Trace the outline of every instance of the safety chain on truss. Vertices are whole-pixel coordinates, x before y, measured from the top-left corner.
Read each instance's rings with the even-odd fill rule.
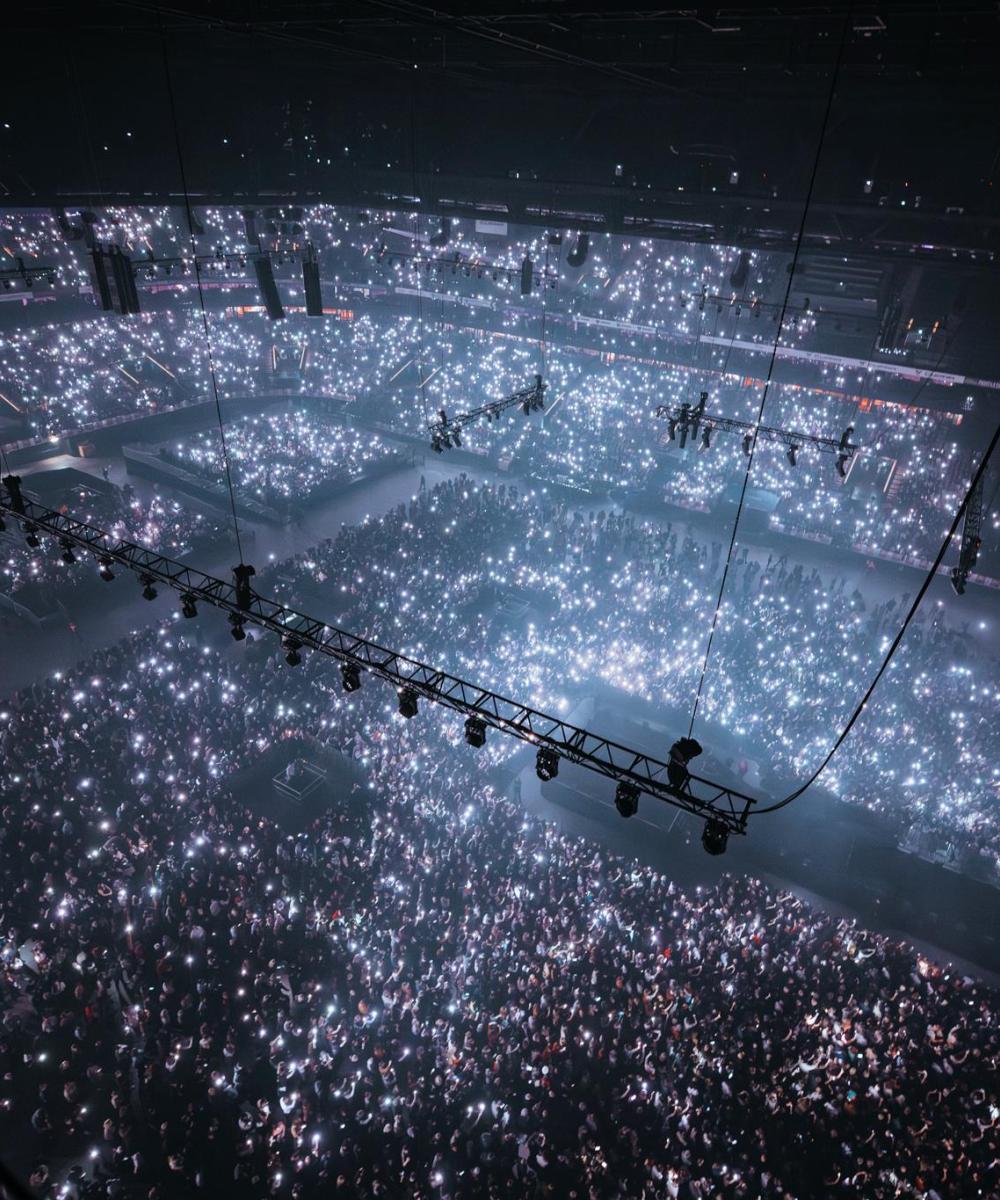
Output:
[[[806,444],[824,452],[837,454],[837,471],[843,479],[847,476],[849,463],[860,446],[851,441],[854,431],[854,426],[848,426],[839,439],[823,437],[764,425],[729,417],[722,417],[705,411],[708,393],[702,391],[697,405],[683,404],[677,409],[662,404],[656,408],[656,417],[667,418],[670,441],[677,439],[683,450],[689,436],[694,440],[701,432],[701,448],[710,449],[712,435],[717,431],[743,433],[744,452],[750,456],[756,430],[756,439],[786,445],[789,460],[792,466],[796,465],[798,451]]]
[[[691,773],[680,788],[670,784],[667,764],[503,696],[286,607],[255,593],[249,581],[254,569],[245,563],[234,569],[234,583],[225,582],[24,498],[17,476],[4,479],[9,498],[0,498],[0,515],[11,517],[36,544],[40,533],[51,536],[61,546],[65,562],[75,561],[73,549],[80,549],[97,559],[104,579],[111,581],[115,565],[133,573],[154,598],[156,583],[179,593],[185,616],[196,616],[198,603],[207,603],[227,613],[234,637],[244,638],[243,625],[254,625],[278,635],[290,664],[301,661],[300,650],[310,649],[340,663],[345,691],[357,690],[363,670],[396,686],[402,715],[415,716],[419,696],[466,715],[465,736],[470,745],[483,745],[488,726],[538,748],[537,772],[544,780],[556,776],[562,758],[617,782],[617,796],[644,793],[707,821],[706,828],[744,834],[754,798]]]
[[[491,402],[478,408],[450,417],[444,408],[439,410],[439,420],[428,425],[431,436],[431,448],[438,453],[453,446],[462,447],[461,429],[483,417],[489,422],[497,420],[504,411],[518,405],[525,415],[544,409],[544,394],[548,386],[539,374],[535,374],[533,385],[513,393],[499,401]]]

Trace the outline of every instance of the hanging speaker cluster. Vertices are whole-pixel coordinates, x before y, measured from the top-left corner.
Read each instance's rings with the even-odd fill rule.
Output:
[[[572,268],[577,269],[583,266],[587,259],[589,252],[589,234],[585,232],[580,233],[572,249],[567,256],[566,261],[566,265]]]
[[[269,255],[253,255],[253,263],[258,284],[268,317],[272,320],[278,320],[283,319],[285,315],[281,299],[275,282],[271,260]]]

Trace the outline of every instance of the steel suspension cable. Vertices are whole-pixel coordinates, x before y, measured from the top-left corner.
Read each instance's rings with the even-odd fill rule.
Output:
[[[841,732],[819,766],[807,780],[788,796],[771,806],[755,810],[753,815],[775,812],[787,806],[799,797],[818,779],[848,735],[867,705],[877,685],[888,667],[924,597],[936,575],[968,506],[971,496],[983,477],[1000,438],[1000,423],[992,438],[939,550],[916,595],[902,624],[870,684]]]
[[[777,329],[763,386],[760,403],[746,465],[725,564],[714,611],[689,726],[688,737],[692,735],[707,672],[731,564],[757,443],[758,429],[762,421],[775,366],[789,301],[802,244],[837,85],[848,33],[851,26],[851,5],[844,21],[813,163],[779,317]]]
[[[159,22],[168,100],[180,173],[191,246],[191,252],[205,341],[208,365],[218,424],[224,472],[230,503],[235,538],[240,564],[245,563],[239,526],[229,453],[226,440],[209,326],[197,250],[196,229],[187,181],[178,122],[165,30],[160,15]]]

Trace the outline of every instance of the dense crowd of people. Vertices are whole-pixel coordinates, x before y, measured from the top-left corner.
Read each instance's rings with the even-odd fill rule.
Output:
[[[225,529],[223,520],[201,511],[196,505],[155,492],[146,499],[130,483],[103,493],[85,487],[68,492],[57,507],[81,521],[110,533],[113,537],[134,542],[173,558],[183,558],[218,543]],[[82,589],[93,588],[98,577],[91,564],[66,563],[49,542],[30,548],[20,530],[10,525],[0,536],[0,591],[33,611],[48,612],[53,602],[72,603]]]
[[[22,1173],[41,1200],[162,1200],[197,1195],[675,1200],[996,1200],[1000,1195],[1000,998],[968,976],[751,877],[686,892],[660,872],[531,817],[500,781],[518,745],[497,735],[473,750],[452,714],[403,720],[391,689],[371,679],[347,695],[330,660],[307,654],[293,669],[276,643],[254,630],[238,645],[205,613],[147,629],[0,702],[0,1157]],[[671,720],[700,689],[697,730],[718,762],[756,757],[762,790],[780,796],[812,772],[862,694],[910,602],[779,548],[769,555],[737,546],[702,688],[698,684],[728,547],[677,512],[647,521],[611,501],[636,494],[707,512],[742,471],[738,437],[680,448],[651,414],[705,386],[712,411],[755,416],[760,385],[727,374],[724,348],[696,383],[689,369],[645,360],[610,332],[586,348],[560,343],[560,329],[594,311],[696,331],[703,312],[677,295],[723,290],[735,258],[725,246],[671,254],[641,239],[597,245],[557,322],[515,312],[520,258],[558,256],[541,232],[494,247],[459,230],[455,271],[429,271],[419,287],[459,290],[482,269],[511,312],[476,330],[443,301],[390,317],[367,311],[275,326],[248,312],[211,313],[212,362],[223,401],[277,387],[334,400],[357,425],[328,422],[299,408],[226,422],[235,488],[266,502],[301,502],[335,479],[350,480],[395,453],[371,425],[422,437],[435,414],[501,398],[543,370],[549,411],[471,428],[464,448],[488,452],[519,473],[492,485],[457,476],[259,572],[259,589],[384,644],[563,716],[583,697],[632,698]],[[839,798],[877,810],[916,849],[944,845],[962,868],[1000,883],[997,661],[935,602],[926,606],[823,784]],[[789,386],[774,389],[772,423],[827,435],[853,424],[866,450],[842,484],[830,458],[761,446],[751,483],[776,498],[774,529],[915,560],[936,549],[972,464],[955,414],[827,397]],[[2,336],[0,371],[41,435],[210,397],[206,343],[195,313],[180,308],[124,322],[105,317]],[[221,525],[178,501],[123,492],[72,500],[73,515],[176,557],[223,537]],[[310,237],[322,226],[364,288],[414,289],[415,265],[378,245],[390,215],[307,210]],[[269,775],[302,753],[323,759],[339,783],[316,817],[283,821],[256,800],[247,771]],[[70,582],[95,573],[5,533],[2,590],[23,598],[37,586],[71,599]],[[61,286],[82,284],[79,261],[55,218],[0,217],[20,250],[54,258]],[[171,209],[107,210],[94,230],[141,253],[177,237]],[[180,440],[178,461],[215,478],[222,472],[215,433]],[[204,222],[226,252],[242,243],[233,211],[205,209]],[[767,291],[775,264],[751,256],[752,285]],[[583,508],[563,499],[568,489],[599,498]]]
[[[334,612],[342,626],[560,715],[597,686],[639,697],[659,713],[686,710],[696,689],[724,562],[724,543],[693,536],[686,529],[607,512],[586,514],[537,491],[452,484],[423,493],[406,507],[342,532],[283,569],[274,587],[309,611]],[[872,602],[845,574],[804,567],[784,554],[762,557],[742,549],[732,565],[698,712],[716,736],[767,764],[766,788],[780,795],[805,778],[824,755],[853,709],[903,617],[907,594]],[[941,848],[950,842],[966,868],[1000,881],[1000,837],[996,833],[998,664],[963,627],[949,628],[939,604],[922,609],[873,705],[822,780],[836,794],[884,813],[906,835],[912,827],[933,832]],[[533,624],[526,630],[504,626],[493,598],[506,590],[529,600]]]
[[[318,319],[272,322],[247,303],[241,270],[224,265],[246,248],[243,220],[237,210],[208,208],[204,214],[205,238],[224,256],[203,270],[212,300],[209,318],[212,367],[222,399],[285,389],[342,401],[354,417],[421,438],[441,407],[452,413],[504,397],[543,371],[553,412],[544,422],[512,420],[469,428],[466,444],[540,475],[594,491],[637,491],[693,508],[715,505],[739,482],[744,462],[740,436],[719,434],[705,453],[665,443],[665,423],[652,416],[659,404],[676,405],[709,391],[709,411],[746,420],[756,419],[762,383],[731,367],[731,339],[766,344],[773,336],[774,305],[735,304],[729,279],[741,258],[732,246],[683,246],[639,238],[598,238],[582,268],[568,267],[565,244],[550,246],[548,231],[515,230],[495,242],[458,221],[451,225],[447,267],[426,240],[438,231],[434,220],[386,212],[359,213],[319,206],[298,215],[312,242],[335,257],[341,307]],[[792,533],[857,546],[868,553],[915,561],[932,559],[970,477],[975,451],[963,435],[959,398],[944,411],[871,399],[880,389],[877,364],[847,380],[836,367],[822,367],[812,385],[773,384],[764,421],[801,433],[837,438],[850,425],[862,450],[846,484],[836,474],[833,457],[803,448],[796,466],[788,465],[783,447],[762,445],[755,456],[751,484],[771,498],[773,525]],[[104,314],[4,332],[0,338],[0,390],[22,413],[23,433],[50,438],[100,421],[157,412],[213,397],[203,322],[187,277],[150,276],[170,299],[131,321]],[[184,241],[173,209],[107,209],[95,214],[94,237],[118,242],[138,257],[177,255]],[[27,256],[56,263],[62,285],[86,286],[86,258],[53,216],[0,214],[7,235]],[[744,293],[770,296],[783,273],[778,256],[755,252],[747,256]],[[818,315],[798,313],[782,335],[785,345],[808,345]],[[522,299],[512,278],[526,254],[538,265],[540,287]],[[693,358],[671,354],[671,342],[690,344],[707,338]],[[291,311],[301,299],[298,277],[283,284]],[[291,373],[278,370],[281,360],[297,365]]]
[[[686,368],[589,356],[568,345],[552,344],[542,358],[532,338],[514,338],[428,320],[365,316],[351,323],[326,319],[317,327],[274,334],[262,316],[212,321],[213,361],[223,398],[288,389],[341,402],[349,418],[423,440],[440,407],[453,414],[499,399],[529,384],[536,370],[544,370],[552,416],[524,418],[515,410],[502,423],[467,426],[464,446],[518,465],[523,471],[597,493],[643,493],[671,504],[707,510],[739,486],[745,461],[740,436],[717,434],[708,451],[695,439],[682,449],[653,414],[659,404],[679,406],[705,384],[710,411],[750,421],[757,415],[760,384],[729,376],[710,381]],[[772,525],[784,531],[858,547],[868,553],[917,561],[933,558],[976,463],[955,415],[878,402],[861,411],[855,403],[788,386],[774,389],[767,420],[800,433],[838,437],[850,425],[863,449],[846,483],[836,473],[834,456],[803,449],[792,467],[782,446],[762,444],[754,458],[750,485],[773,497]],[[103,317],[68,330],[32,331],[7,338],[19,397],[35,392],[28,409],[45,417],[41,430],[63,430],[66,408],[73,409],[72,429],[95,417],[131,412],[140,415],[210,397],[202,330],[194,315],[167,313],[130,328],[130,339],[150,337],[149,350],[173,371],[173,380],[152,364],[125,366],[114,319]],[[305,363],[291,380],[276,377],[267,349],[277,339]],[[216,449],[209,434],[179,452],[213,470]],[[310,443],[310,433],[288,429],[289,444],[298,437],[308,458],[328,469],[335,460]],[[255,426],[241,419],[232,423],[236,449]],[[261,491],[268,462],[252,470],[251,486]],[[293,491],[309,491],[312,469]],[[352,453],[347,445],[333,447],[345,462]],[[278,432],[272,451],[286,454]]]
[[[686,895],[662,875],[531,818],[487,782],[489,761],[462,743],[458,719],[403,722],[390,691],[372,682],[346,697],[328,663],[314,658],[292,671],[266,642],[218,650],[208,632],[186,623],[149,630],[9,699],[0,713],[3,794],[0,977],[0,1123],[4,1143],[41,1197],[244,1195],[672,1197],[676,1200],[936,1196],[997,1195],[997,999],[992,992],[896,943],[748,878]],[[294,835],[233,795],[227,777],[254,753],[302,743],[347,748],[370,778]]]
[[[271,409],[256,416],[242,418],[225,425],[226,449],[234,487],[242,495],[279,508],[357,481],[377,469],[403,460],[398,452],[375,433],[365,433],[298,408],[292,411]],[[200,432],[168,449],[171,462],[216,481],[224,475],[218,430]]]

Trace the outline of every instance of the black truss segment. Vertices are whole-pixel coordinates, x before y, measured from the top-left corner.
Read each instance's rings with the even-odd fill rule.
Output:
[[[218,579],[43,506],[22,495],[16,477],[13,486],[6,480],[8,496],[0,500],[0,512],[54,539],[56,546],[71,545],[110,565],[117,564],[143,580],[159,584],[228,613],[232,623],[255,625],[283,638],[293,636],[301,647],[362,669],[400,689],[408,688],[422,697],[539,748],[548,748],[563,758],[614,781],[630,783],[649,796],[701,818],[717,822],[733,833],[744,833],[755,798],[692,773],[681,789],[668,783],[668,764],[528,706],[289,608],[250,590],[244,563],[234,570],[235,584]]]

